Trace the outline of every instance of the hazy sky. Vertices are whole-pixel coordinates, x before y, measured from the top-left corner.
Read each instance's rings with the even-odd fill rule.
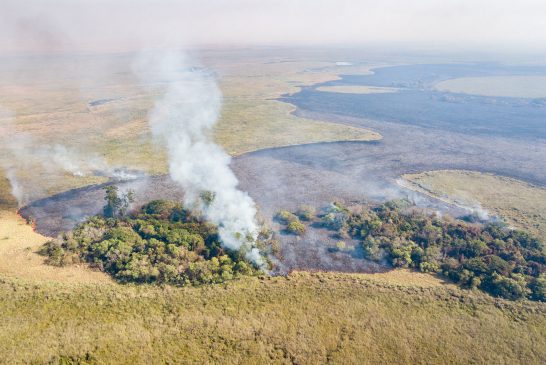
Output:
[[[505,50],[515,48],[546,51],[546,0],[281,0],[0,0],[0,53],[78,51],[115,51],[157,46],[204,45],[285,45],[350,44],[414,44],[438,47],[467,49],[487,47]]]

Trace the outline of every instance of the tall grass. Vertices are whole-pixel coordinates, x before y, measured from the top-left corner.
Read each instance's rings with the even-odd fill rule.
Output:
[[[92,284],[40,283],[4,278],[0,281],[0,358],[5,364],[28,363],[127,363],[138,364],[161,363],[218,363],[223,364],[246,363],[310,364],[329,363],[352,364],[419,363],[475,363],[494,364],[507,363],[540,364],[546,356],[546,305],[538,303],[502,301],[474,292],[463,291],[450,285],[420,283],[401,285],[399,272],[391,284],[388,273],[377,276],[350,274],[318,273],[294,273],[288,277],[248,278],[226,284],[189,288],[139,286],[108,283]],[[408,273],[406,283],[411,283],[414,274]]]

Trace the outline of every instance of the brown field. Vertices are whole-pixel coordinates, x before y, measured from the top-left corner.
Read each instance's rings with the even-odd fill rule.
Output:
[[[494,214],[502,218],[509,224],[522,229],[530,231],[546,240],[546,190],[515,179],[489,174],[468,171],[448,170],[441,170],[417,174],[405,175],[404,179],[410,183],[412,187],[438,198],[457,204],[471,207],[477,204]]]

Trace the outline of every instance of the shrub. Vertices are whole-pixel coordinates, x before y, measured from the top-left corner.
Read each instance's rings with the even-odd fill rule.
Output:
[[[311,221],[314,217],[316,213],[316,212],[315,208],[307,205],[302,205],[298,210],[296,214],[301,220],[306,221]]]
[[[494,295],[513,300],[522,298],[526,296],[528,291],[523,280],[517,280],[513,278],[509,278],[495,273],[489,278],[488,282],[484,284],[490,293]]]
[[[469,223],[451,218],[425,214],[417,209],[408,211],[406,202],[394,202],[350,211],[339,204],[332,204],[321,218],[322,226],[338,231],[337,236],[360,240],[363,253],[366,258],[378,261],[385,260],[393,266],[416,268],[423,272],[439,273],[467,287],[479,288],[493,295],[511,299],[516,299],[525,297],[535,300],[544,300],[546,283],[546,255],[543,243],[525,232],[510,229],[499,223],[484,224]]]
[[[288,224],[290,223],[298,220],[298,217],[289,211],[283,210],[278,213],[276,217],[281,223]]]
[[[534,278],[531,282],[529,286],[529,287],[531,291],[531,299],[539,301],[543,301],[546,302],[546,274],[541,274],[538,278]]]
[[[419,265],[420,272],[421,271],[427,273],[436,273],[440,271],[440,268],[438,264],[437,263],[429,262],[421,262]]]
[[[336,247],[338,251],[343,251],[347,249],[347,246],[345,242],[343,241],[339,241],[336,243]]]
[[[287,227],[287,231],[296,235],[302,235],[305,233],[306,229],[305,225],[298,220],[297,220],[290,222]]]

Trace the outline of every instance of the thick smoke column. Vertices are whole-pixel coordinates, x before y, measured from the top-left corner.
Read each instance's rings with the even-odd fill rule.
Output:
[[[149,115],[149,121],[153,135],[162,143],[166,145],[169,161],[169,169],[172,179],[180,184],[185,192],[185,204],[202,209],[207,219],[219,226],[219,235],[224,246],[233,250],[245,249],[247,258],[259,265],[263,265],[263,260],[254,242],[257,235],[257,226],[255,222],[256,209],[253,201],[248,195],[237,188],[238,180],[230,168],[230,156],[211,140],[212,129],[218,119],[221,107],[222,96],[212,75],[203,69],[190,66],[186,55],[173,51],[163,51],[158,53],[144,54],[135,63],[135,71],[149,83],[165,85],[164,94],[156,103]],[[212,193],[214,199],[204,203],[200,196],[205,192]]]

